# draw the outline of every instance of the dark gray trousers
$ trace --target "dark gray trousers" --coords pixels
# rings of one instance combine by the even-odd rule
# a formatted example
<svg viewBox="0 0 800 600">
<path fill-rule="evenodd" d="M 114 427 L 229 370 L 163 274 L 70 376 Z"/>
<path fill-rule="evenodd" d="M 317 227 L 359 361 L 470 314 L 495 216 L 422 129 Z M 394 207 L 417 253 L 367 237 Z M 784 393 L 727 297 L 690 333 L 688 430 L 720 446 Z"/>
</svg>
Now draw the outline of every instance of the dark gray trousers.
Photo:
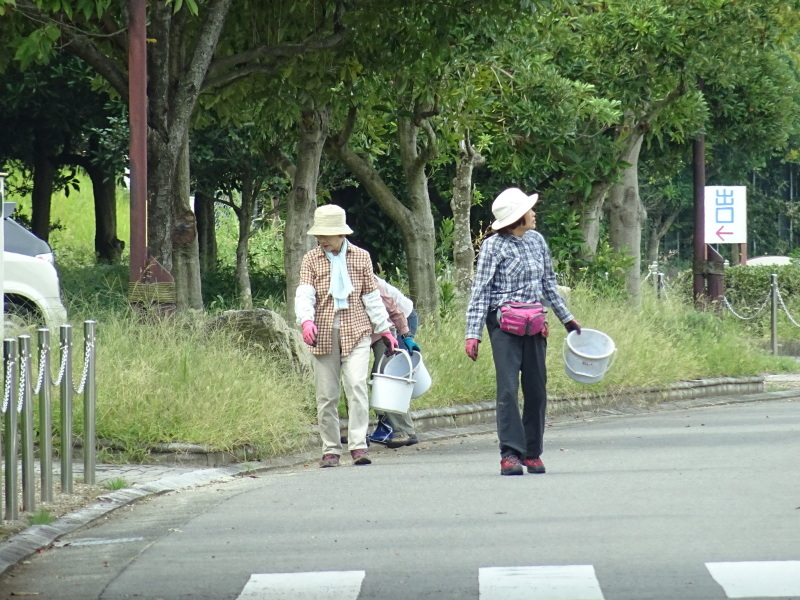
<svg viewBox="0 0 800 600">
<path fill-rule="evenodd" d="M 495 314 L 492 310 L 487 319 L 487 327 L 491 343 L 496 373 L 497 391 L 496 420 L 501 456 L 537 457 L 542 454 L 546 409 L 546 357 L 547 339 L 542 335 L 518 336 L 502 331 L 499 327 Z M 523 404 L 521 414 L 518 398 L 520 380 L 522 384 Z"/>
</svg>

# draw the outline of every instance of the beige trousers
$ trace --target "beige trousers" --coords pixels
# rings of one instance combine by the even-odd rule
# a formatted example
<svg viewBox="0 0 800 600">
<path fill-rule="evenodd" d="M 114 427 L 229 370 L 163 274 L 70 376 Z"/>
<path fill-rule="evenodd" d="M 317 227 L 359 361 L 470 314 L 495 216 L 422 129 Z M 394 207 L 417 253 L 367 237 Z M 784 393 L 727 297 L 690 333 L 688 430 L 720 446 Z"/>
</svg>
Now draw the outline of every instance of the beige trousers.
<svg viewBox="0 0 800 600">
<path fill-rule="evenodd" d="M 325 355 L 313 355 L 316 391 L 318 424 L 323 446 L 323 454 L 342 454 L 340 427 L 338 408 L 341 387 L 343 383 L 348 409 L 348 450 L 367 449 L 366 439 L 369 417 L 369 402 L 367 384 L 371 354 L 369 336 L 364 337 L 347 356 L 341 356 L 339 337 L 339 329 L 333 328 L 332 353 Z"/>
</svg>

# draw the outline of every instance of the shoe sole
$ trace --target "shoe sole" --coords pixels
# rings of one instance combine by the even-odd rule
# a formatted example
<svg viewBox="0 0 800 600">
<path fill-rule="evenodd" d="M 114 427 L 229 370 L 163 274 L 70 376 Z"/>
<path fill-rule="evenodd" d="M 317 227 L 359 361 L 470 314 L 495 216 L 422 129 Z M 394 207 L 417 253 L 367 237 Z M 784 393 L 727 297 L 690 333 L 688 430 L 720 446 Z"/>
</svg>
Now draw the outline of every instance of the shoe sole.
<svg viewBox="0 0 800 600">
<path fill-rule="evenodd" d="M 527 469 L 528 473 L 535 474 L 543 474 L 546 472 L 545 467 L 532 467 L 528 466 Z"/>
<path fill-rule="evenodd" d="M 506 469 L 501 469 L 501 475 L 508 476 L 523 475 L 523 470 L 521 466 L 516 466 L 518 467 L 514 467 Z"/>
<path fill-rule="evenodd" d="M 368 465 L 372 463 L 371 459 L 365 456 L 363 456 L 358 459 L 354 461 L 354 465 Z"/>
</svg>

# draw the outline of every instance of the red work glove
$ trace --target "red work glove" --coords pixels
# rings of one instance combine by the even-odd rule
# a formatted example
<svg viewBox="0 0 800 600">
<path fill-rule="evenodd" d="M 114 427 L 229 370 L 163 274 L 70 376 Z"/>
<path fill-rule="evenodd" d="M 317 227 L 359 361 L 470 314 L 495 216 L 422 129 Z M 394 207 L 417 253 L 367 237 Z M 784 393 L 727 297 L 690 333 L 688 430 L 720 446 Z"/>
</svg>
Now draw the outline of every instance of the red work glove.
<svg viewBox="0 0 800 600">
<path fill-rule="evenodd" d="M 477 360 L 478 356 L 478 349 L 480 341 L 474 338 L 466 339 L 465 346 L 465 350 L 468 357 L 475 361 Z"/>
<path fill-rule="evenodd" d="M 573 332 L 571 331 L 576 331 L 579 336 L 581 333 L 581 325 L 574 319 L 564 324 L 564 326 L 568 333 Z"/>
<path fill-rule="evenodd" d="M 381 334 L 387 346 L 387 353 L 393 353 L 397 350 L 399 345 L 397 339 L 392 335 L 390 331 L 388 331 Z"/>
<path fill-rule="evenodd" d="M 303 338 L 306 344 L 310 346 L 314 346 L 315 345 L 317 333 L 318 331 L 316 326 L 312 320 L 306 320 L 302 322 L 302 332 Z"/>
</svg>

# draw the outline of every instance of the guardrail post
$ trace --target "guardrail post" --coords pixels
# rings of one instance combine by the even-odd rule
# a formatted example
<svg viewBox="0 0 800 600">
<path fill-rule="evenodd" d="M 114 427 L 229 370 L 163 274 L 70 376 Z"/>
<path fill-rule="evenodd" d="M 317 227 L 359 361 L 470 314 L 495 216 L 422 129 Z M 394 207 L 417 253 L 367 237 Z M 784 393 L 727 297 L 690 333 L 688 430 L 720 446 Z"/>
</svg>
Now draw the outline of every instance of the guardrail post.
<svg viewBox="0 0 800 600">
<path fill-rule="evenodd" d="M 72 463 L 73 453 L 72 432 L 73 428 L 72 423 L 73 390 L 72 371 L 72 358 L 71 354 L 72 338 L 72 326 L 64 323 L 60 328 L 61 352 L 61 363 L 63 368 L 60 385 L 60 410 L 61 424 L 60 428 L 61 444 L 61 491 L 70 495 L 73 491 L 73 472 Z"/>
<path fill-rule="evenodd" d="M 660 301 L 664 292 L 664 274 L 658 271 L 656 281 L 657 297 Z"/>
<path fill-rule="evenodd" d="M 33 431 L 33 409 L 30 377 L 31 359 L 31 336 L 21 334 L 18 338 L 19 347 L 20 387 L 19 392 L 21 415 L 22 492 L 22 510 L 28 512 L 35 512 L 34 456 Z"/>
<path fill-rule="evenodd" d="M 778 353 L 777 321 L 778 309 L 778 299 L 777 274 L 771 274 L 771 337 L 772 353 L 776 356 Z"/>
<path fill-rule="evenodd" d="M 96 404 L 95 359 L 96 355 L 95 332 L 96 322 L 92 320 L 85 320 L 84 325 L 84 345 L 86 365 L 84 388 L 84 480 L 86 484 L 93 485 L 95 481 L 96 449 Z"/>
<path fill-rule="evenodd" d="M 4 398 L 3 403 L 5 410 L 4 432 L 5 472 L 5 506 L 4 519 L 9 520 L 16 520 L 18 516 L 18 471 L 17 467 L 18 457 L 17 415 L 15 401 L 17 394 L 17 367 L 16 359 L 17 349 L 17 341 L 13 339 L 5 339 L 3 343 L 5 372 Z"/>
<path fill-rule="evenodd" d="M 52 502 L 53 496 L 52 455 L 53 450 L 52 439 L 52 415 L 51 392 L 50 357 L 50 331 L 46 328 L 39 328 L 38 333 L 38 344 L 40 360 L 39 369 L 43 375 L 39 392 L 39 439 L 41 498 L 42 502 Z"/>
</svg>

